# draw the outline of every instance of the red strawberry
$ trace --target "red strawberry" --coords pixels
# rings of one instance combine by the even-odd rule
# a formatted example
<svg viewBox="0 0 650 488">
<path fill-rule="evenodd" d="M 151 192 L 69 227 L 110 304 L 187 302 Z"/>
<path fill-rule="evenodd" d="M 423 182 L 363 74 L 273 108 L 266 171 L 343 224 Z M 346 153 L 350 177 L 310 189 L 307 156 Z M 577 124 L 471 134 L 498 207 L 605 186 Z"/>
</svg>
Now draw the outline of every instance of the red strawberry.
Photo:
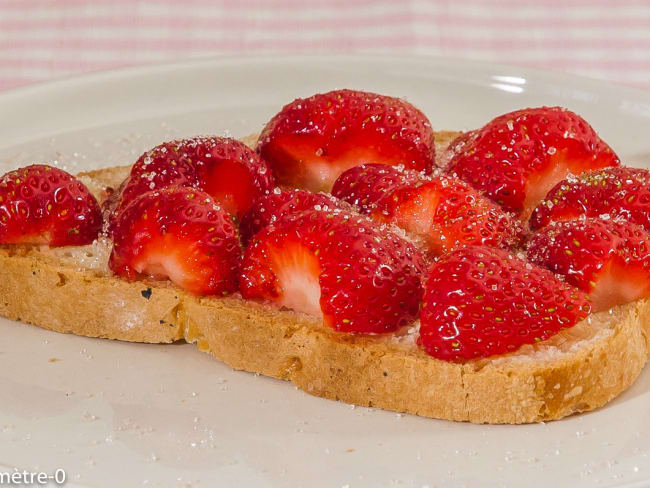
<svg viewBox="0 0 650 488">
<path fill-rule="evenodd" d="M 503 250 L 476 246 L 460 249 L 444 256 L 431 267 L 426 285 L 421 312 L 421 322 L 419 343 L 431 356 L 450 361 L 462 361 L 511 352 L 526 344 L 533 344 L 548 338 L 586 318 L 590 311 L 589 302 L 583 292 L 561 281 L 550 272 L 514 256 Z"/>
<path fill-rule="evenodd" d="M 245 251 L 240 282 L 240 289 L 244 298 L 260 298 L 270 300 L 281 306 L 323 318 L 324 323 L 338 331 L 365 333 L 380 333 L 392 331 L 414 319 L 417 315 L 421 294 L 420 276 L 424 267 L 421 256 L 413 246 L 386 228 L 381 228 L 364 217 L 341 211 L 310 210 L 281 218 L 258 233 Z"/>
<path fill-rule="evenodd" d="M 114 245 L 109 262 L 110 269 L 131 281 L 143 275 L 156 279 L 168 278 L 177 285 L 196 294 L 227 294 L 236 290 L 238 273 L 241 256 L 241 248 L 232 219 L 208 194 L 191 188 L 181 187 L 171 187 L 156 191 L 148 192 L 135 199 L 122 210 L 115 220 L 113 232 Z"/>
<path fill-rule="evenodd" d="M 444 150 L 442 155 L 438 156 L 439 160 L 439 167 L 446 168 L 454 157 L 464 151 L 465 146 L 472 143 L 477 134 L 477 130 L 462 132 L 450 142 Z"/>
<path fill-rule="evenodd" d="M 197 138 L 166 142 L 143 154 L 134 165 L 130 175 L 121 193 L 121 208 L 137 197 L 145 192 L 172 186 L 187 186 L 202 190 L 211 195 L 224 209 L 238 217 L 244 214 L 258 197 L 273 189 L 273 179 L 267 164 L 252 150 L 242 143 L 234 139 L 217 137 L 197 137 Z"/>
<path fill-rule="evenodd" d="M 606 214 L 612 217 L 621 217 L 650 229 L 650 172 L 644 169 L 621 167 L 613 167 L 597 171 L 585 173 L 577 177 L 570 177 L 557 184 L 534 211 L 530 220 L 531 229 L 538 229 L 547 225 L 552 221 L 562 221 L 571 220 L 582 215 L 589 217 L 598 217 Z"/>
<path fill-rule="evenodd" d="M 534 235 L 529 244 L 528 254 L 531 261 L 546 267 L 565 278 L 567 282 L 590 294 L 594 311 L 606 310 L 614 306 L 650 296 L 650 235 L 640 226 L 624 221 L 605 221 L 597 219 L 569 221 L 551 225 Z"/>
<path fill-rule="evenodd" d="M 345 170 L 361 164 L 370 162 L 393 165 L 401 164 L 408 168 L 430 172 L 434 164 L 435 149 L 431 125 L 425 115 L 406 101 L 397 98 L 351 90 L 338 90 L 302 99 L 298 99 L 287 105 L 266 125 L 258 141 L 258 151 L 269 163 L 280 184 L 291 185 L 314 191 L 329 191 L 335 179 Z"/>
<path fill-rule="evenodd" d="M 365 165 L 350 169 L 341 175 L 334 186 L 333 194 L 351 203 L 359 205 L 362 212 L 370 214 L 373 219 L 384 222 L 393 223 L 405 230 L 420 241 L 431 255 L 443 254 L 462 246 L 480 244 L 501 247 L 512 247 L 518 243 L 522 232 L 521 224 L 466 183 L 456 178 L 444 176 L 429 178 L 416 172 L 378 165 Z"/>
<path fill-rule="evenodd" d="M 619 165 L 619 159 L 609 146 L 601 140 L 591 126 L 575 113 L 559 107 L 542 107 L 515 111 L 496 118 L 480 129 L 473 132 L 464 142 L 462 147 L 455 147 L 457 152 L 450 162 L 448 170 L 468 182 L 507 209 L 521 213 L 526 220 L 533 209 L 554 185 L 569 173 L 578 174 L 585 171 Z"/>
<path fill-rule="evenodd" d="M 380 164 L 365 164 L 348 169 L 337 178 L 332 189 L 332 195 L 353 205 L 358 206 L 361 213 L 369 214 L 376 208 L 377 200 L 401 187 L 418 184 L 424 176 L 415 171 L 406 171 L 401 168 Z"/>
<path fill-rule="evenodd" d="M 245 244 L 260 230 L 284 215 L 297 213 L 317 207 L 325 210 L 338 208 L 345 209 L 349 208 L 345 203 L 327 194 L 321 193 L 314 193 L 304 190 L 284 190 L 277 188 L 271 192 L 259 198 L 244 216 L 242 217 L 239 228 L 241 240 Z"/>
<path fill-rule="evenodd" d="M 6 173 L 0 180 L 0 244 L 45 244 L 53 246 L 78 245 L 90 244 L 97 236 L 102 226 L 101 211 L 96 199 L 80 181 L 65 171 L 46 165 L 34 165 Z"/>
</svg>

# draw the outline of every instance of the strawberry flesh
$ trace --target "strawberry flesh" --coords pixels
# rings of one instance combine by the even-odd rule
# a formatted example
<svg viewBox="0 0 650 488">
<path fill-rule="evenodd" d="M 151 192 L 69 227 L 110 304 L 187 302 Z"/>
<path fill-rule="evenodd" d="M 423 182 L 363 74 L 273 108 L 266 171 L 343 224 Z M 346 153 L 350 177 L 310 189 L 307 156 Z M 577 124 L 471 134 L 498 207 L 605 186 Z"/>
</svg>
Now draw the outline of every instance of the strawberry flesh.
<svg viewBox="0 0 650 488">
<path fill-rule="evenodd" d="M 393 331 L 414 319 L 417 315 L 421 294 L 420 276 L 424 268 L 422 257 L 415 247 L 386 228 L 380 228 L 366 218 L 343 211 L 308 210 L 295 214 L 284 215 L 255 235 L 245 252 L 240 283 L 241 295 L 247 299 L 265 299 L 287 308 L 321 317 L 326 325 L 338 331 L 374 334 Z"/>
<path fill-rule="evenodd" d="M 607 215 L 611 218 L 620 217 L 640 225 L 650 230 L 650 172 L 644 169 L 621 167 L 613 167 L 585 173 L 577 177 L 570 177 L 560 182 L 548 193 L 546 197 L 533 211 L 530 221 L 530 227 L 534 230 L 542 228 L 552 222 L 571 220 L 581 216 L 596 217 Z"/>
<path fill-rule="evenodd" d="M 523 220 L 527 220 L 533 210 L 553 186 L 566 177 L 568 173 L 579 174 L 590 170 L 619 165 L 619 159 L 609 146 L 601 140 L 591 126 L 578 115 L 560 107 L 542 107 L 525 109 L 505 114 L 494 119 L 482 128 L 472 132 L 455 148 L 456 152 L 449 164 L 448 171 L 463 179 L 509 210 L 519 213 Z"/>
<path fill-rule="evenodd" d="M 288 309 L 294 310 L 318 317 L 322 317 L 320 302 L 321 295 L 319 278 L 321 274 L 321 267 L 317 258 L 305 247 L 297 243 L 288 242 L 282 247 L 268 247 L 268 255 L 270 267 L 274 270 L 277 281 L 277 288 L 283 291 L 277 295 L 277 304 Z"/>
<path fill-rule="evenodd" d="M 561 281 L 549 271 L 510 254 L 506 251 L 493 248 L 475 246 L 460 249 L 444 256 L 431 267 L 426 284 L 421 312 L 421 325 L 418 343 L 429 354 L 438 359 L 459 362 L 512 352 L 527 344 L 533 344 L 548 339 L 562 330 L 573 326 L 589 315 L 590 307 L 585 293 Z"/>
<path fill-rule="evenodd" d="M 284 107 L 265 127 L 258 140 L 258 151 L 271 166 L 278 183 L 315 191 L 330 191 L 335 179 L 345 170 L 364 163 L 378 163 L 390 165 L 400 165 L 420 171 L 431 172 L 434 162 L 435 150 L 431 125 L 425 115 L 409 103 L 401 99 L 353 90 L 338 90 L 302 99 L 298 99 Z"/>
<path fill-rule="evenodd" d="M 109 261 L 110 268 L 118 275 L 130 280 L 143 278 L 162 279 L 168 278 L 178 286 L 195 294 L 208 295 L 224 295 L 237 290 L 237 280 L 241 256 L 241 248 L 231 216 L 224 210 L 206 193 L 188 187 L 171 187 L 145 193 L 128 204 L 116 218 L 113 231 L 114 246 Z"/>
<path fill-rule="evenodd" d="M 7 173 L 0 180 L 0 244 L 41 244 L 53 246 L 82 245 L 91 243 L 97 236 L 102 226 L 101 210 L 95 198 L 85 186 L 77 179 L 63 170 L 46 165 L 33 165 Z"/>
<path fill-rule="evenodd" d="M 551 224 L 534 235 L 529 242 L 528 253 L 530 260 L 560 275 L 569 283 L 589 294 L 595 312 L 650 296 L 650 234 L 638 225 L 621 220 L 582 219 Z"/>
</svg>

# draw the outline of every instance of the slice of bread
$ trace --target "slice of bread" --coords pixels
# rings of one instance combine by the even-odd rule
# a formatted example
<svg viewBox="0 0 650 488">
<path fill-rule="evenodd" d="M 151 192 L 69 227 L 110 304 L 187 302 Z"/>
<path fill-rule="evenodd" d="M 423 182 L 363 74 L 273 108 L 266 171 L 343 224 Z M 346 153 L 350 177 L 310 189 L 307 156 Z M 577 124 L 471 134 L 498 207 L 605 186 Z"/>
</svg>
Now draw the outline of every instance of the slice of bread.
<svg viewBox="0 0 650 488">
<path fill-rule="evenodd" d="M 0 315 L 59 332 L 128 341 L 164 343 L 180 340 L 197 343 L 199 350 L 208 352 L 232 367 L 290 381 L 312 395 L 435 418 L 482 423 L 523 423 L 551 420 L 602 406 L 630 386 L 643 368 L 650 349 L 647 337 L 650 327 L 650 300 L 643 300 L 597 314 L 543 342 L 525 347 L 511 354 L 459 364 L 433 359 L 416 346 L 418 323 L 386 336 L 361 336 L 334 332 L 313 317 L 242 299 L 237 294 L 226 298 L 196 297 L 167 282 L 155 281 L 129 282 L 111 275 L 107 266 L 111 243 L 101 238 L 90 246 L 53 248 L 0 247 Z M 106 187 L 117 188 L 130 171 L 128 166 L 97 170 L 79 176 L 100 199 L 106 196 Z M 437 133 L 437 151 L 444 159 L 444 149 L 456 132 Z"/>
</svg>

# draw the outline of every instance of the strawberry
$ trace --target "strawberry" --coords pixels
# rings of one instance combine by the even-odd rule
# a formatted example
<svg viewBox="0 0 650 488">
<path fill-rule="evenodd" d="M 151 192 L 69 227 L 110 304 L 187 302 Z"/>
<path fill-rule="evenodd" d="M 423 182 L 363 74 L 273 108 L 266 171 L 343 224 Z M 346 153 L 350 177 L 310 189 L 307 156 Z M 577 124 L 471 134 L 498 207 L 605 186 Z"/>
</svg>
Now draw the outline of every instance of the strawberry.
<svg viewBox="0 0 650 488">
<path fill-rule="evenodd" d="M 418 342 L 432 357 L 449 361 L 463 361 L 511 352 L 526 344 L 534 344 L 548 338 L 586 318 L 590 311 L 590 305 L 583 292 L 559 280 L 551 272 L 512 255 L 503 250 L 479 246 L 471 246 L 453 252 L 444 256 L 431 267 L 425 289 L 421 313 L 421 324 Z"/>
<path fill-rule="evenodd" d="M 44 244 L 52 246 L 79 245 L 89 244 L 97 237 L 102 225 L 101 210 L 95 198 L 79 180 L 62 170 L 46 165 L 33 165 L 7 173 L 0 180 L 0 244 Z"/>
<path fill-rule="evenodd" d="M 590 295 L 594 311 L 606 310 L 614 306 L 633 301 L 650 295 L 650 234 L 638 225 L 624 221 L 585 219 L 552 224 L 533 236 L 529 243 L 528 254 L 530 260 L 562 276 L 569 283 L 579 288 Z"/>
<path fill-rule="evenodd" d="M 196 138 L 173 141 L 164 143 L 143 154 L 133 166 L 130 175 L 121 191 L 120 209 L 132 200 L 145 192 L 172 186 L 187 186 L 207 192 L 226 210 L 238 217 L 244 214 L 256 199 L 273 188 L 273 178 L 267 164 L 252 150 L 242 143 L 234 139 L 217 137 L 196 137 Z"/>
<path fill-rule="evenodd" d="M 235 227 L 229 214 L 219 206 L 207 193 L 187 187 L 170 187 L 148 192 L 133 200 L 116 217 L 113 230 L 114 245 L 109 262 L 110 268 L 117 274 L 131 281 L 146 276 L 156 279 L 168 278 L 178 286 L 196 294 L 211 295 L 218 294 L 223 295 L 236 291 L 241 249 Z"/>
<path fill-rule="evenodd" d="M 245 251 L 239 288 L 244 298 L 268 299 L 280 306 L 323 318 L 324 324 L 338 331 L 362 333 L 382 333 L 392 331 L 406 324 L 417 316 L 421 294 L 420 276 L 424 268 L 422 259 L 415 247 L 387 228 L 378 226 L 366 218 L 343 211 L 308 210 L 300 213 L 283 216 L 256 234 Z"/>
<path fill-rule="evenodd" d="M 361 164 L 371 162 L 393 165 L 401 164 L 408 168 L 430 173 L 434 164 L 435 149 L 431 125 L 425 115 L 406 101 L 396 98 L 353 90 L 337 90 L 303 99 L 298 99 L 287 105 L 266 125 L 258 140 L 258 152 L 269 162 L 279 183 L 316 191 L 329 191 L 336 178 L 345 170 Z"/>
<path fill-rule="evenodd" d="M 358 207 L 361 213 L 370 214 L 376 207 L 377 201 L 385 195 L 405 186 L 414 185 L 422 180 L 422 175 L 415 171 L 406 171 L 398 167 L 381 164 L 372 163 L 358 166 L 348 169 L 337 178 L 332 189 L 332 195 L 338 198 Z"/>
<path fill-rule="evenodd" d="M 315 208 L 327 210 L 337 208 L 350 209 L 345 203 L 325 193 L 314 193 L 304 190 L 285 190 L 277 188 L 271 192 L 257 199 L 247 213 L 242 217 L 239 228 L 241 240 L 245 244 L 259 231 L 282 216 Z"/>
<path fill-rule="evenodd" d="M 574 112 L 558 107 L 542 107 L 525 109 L 505 114 L 494 119 L 482 128 L 475 131 L 454 148 L 456 152 L 449 164 L 448 171 L 465 180 L 507 209 L 521 214 L 522 219 L 526 220 L 534 208 L 554 185 L 569 173 L 577 174 L 590 170 L 619 165 L 619 159 L 609 146 L 601 140 L 591 126 Z"/>
<path fill-rule="evenodd" d="M 440 161 L 439 166 L 443 168 L 446 168 L 451 160 L 458 154 L 462 153 L 466 145 L 471 144 L 477 134 L 478 130 L 468 131 L 462 132 L 450 142 L 444 150 L 441 156 L 438 157 Z"/>
<path fill-rule="evenodd" d="M 621 167 L 612 167 L 597 171 L 585 173 L 577 177 L 570 177 L 557 184 L 533 212 L 530 221 L 531 229 L 539 229 L 547 225 L 552 221 L 560 221 L 571 220 L 580 216 L 597 217 L 606 214 L 611 217 L 621 217 L 650 229 L 650 172 L 644 169 Z"/>
<path fill-rule="evenodd" d="M 361 212 L 370 214 L 372 218 L 381 222 L 392 223 L 404 229 L 421 243 L 430 255 L 440 255 L 462 246 L 480 244 L 507 248 L 515 246 L 519 242 L 522 231 L 520 223 L 463 181 L 456 178 L 445 176 L 427 177 L 417 172 L 379 165 L 363 165 L 344 172 L 336 181 L 333 191 L 334 195 L 360 207 Z"/>
</svg>

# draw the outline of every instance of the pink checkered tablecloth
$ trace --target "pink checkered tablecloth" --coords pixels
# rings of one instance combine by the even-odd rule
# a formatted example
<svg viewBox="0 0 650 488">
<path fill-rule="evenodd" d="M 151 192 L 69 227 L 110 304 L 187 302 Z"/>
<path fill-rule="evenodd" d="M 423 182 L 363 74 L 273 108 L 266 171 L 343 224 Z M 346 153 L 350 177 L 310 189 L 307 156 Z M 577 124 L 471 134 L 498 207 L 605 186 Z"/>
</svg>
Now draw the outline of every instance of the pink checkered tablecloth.
<svg viewBox="0 0 650 488">
<path fill-rule="evenodd" d="M 650 0 L 226 0 L 0 0 L 0 90 L 74 74 L 139 64 L 224 55 L 323 52 L 333 53 L 378 52 L 431 55 L 484 60 L 570 72 L 650 89 Z"/>
</svg>

